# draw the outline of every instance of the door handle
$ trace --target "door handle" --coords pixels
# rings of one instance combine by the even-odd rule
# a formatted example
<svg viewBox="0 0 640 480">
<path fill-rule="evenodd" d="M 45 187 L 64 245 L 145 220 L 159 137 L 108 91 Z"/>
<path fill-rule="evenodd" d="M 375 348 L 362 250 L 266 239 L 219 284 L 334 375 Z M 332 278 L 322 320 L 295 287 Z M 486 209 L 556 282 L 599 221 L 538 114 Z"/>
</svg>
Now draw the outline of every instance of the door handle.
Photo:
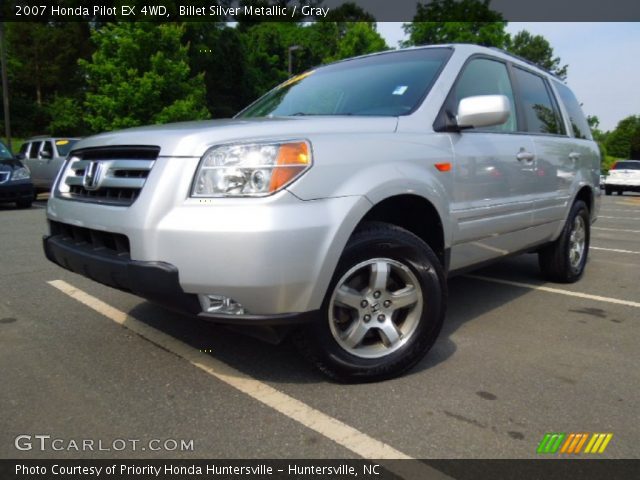
<svg viewBox="0 0 640 480">
<path fill-rule="evenodd" d="M 525 151 L 523 148 L 516 156 L 517 160 L 519 161 L 523 161 L 530 162 L 534 160 L 535 156 L 533 153 Z"/>
<path fill-rule="evenodd" d="M 581 154 L 577 152 L 571 152 L 569 155 L 569 159 L 573 161 L 576 161 L 580 159 Z"/>
</svg>

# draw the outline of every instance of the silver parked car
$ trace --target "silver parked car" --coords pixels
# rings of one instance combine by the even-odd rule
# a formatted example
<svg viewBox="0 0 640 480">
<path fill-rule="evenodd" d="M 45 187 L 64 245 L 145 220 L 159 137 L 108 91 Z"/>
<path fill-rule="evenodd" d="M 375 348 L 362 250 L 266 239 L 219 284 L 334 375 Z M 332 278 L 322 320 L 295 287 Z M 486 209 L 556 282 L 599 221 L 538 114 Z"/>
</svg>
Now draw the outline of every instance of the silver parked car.
<svg viewBox="0 0 640 480">
<path fill-rule="evenodd" d="M 188 313 L 222 323 L 269 327 L 281 333 L 290 330 L 304 354 L 327 375 L 342 381 L 370 381 L 398 375 L 416 364 L 434 344 L 445 318 L 448 276 L 521 252 L 537 252 L 544 277 L 558 282 L 574 282 L 582 276 L 589 251 L 590 227 L 598 212 L 600 156 L 576 97 L 564 83 L 544 71 L 504 52 L 470 45 L 445 45 L 386 52 L 352 59 L 310 70 L 283 83 L 231 119 L 145 127 L 93 136 L 76 144 L 48 202 L 49 235 L 44 240 L 45 255 L 53 262 L 98 281 Z"/>
<path fill-rule="evenodd" d="M 50 191 L 57 175 L 67 155 L 78 140 L 78 138 L 66 138 L 56 137 L 40 136 L 27 139 L 22 145 L 18 154 L 18 158 L 22 160 L 30 170 L 36 193 Z"/>
</svg>

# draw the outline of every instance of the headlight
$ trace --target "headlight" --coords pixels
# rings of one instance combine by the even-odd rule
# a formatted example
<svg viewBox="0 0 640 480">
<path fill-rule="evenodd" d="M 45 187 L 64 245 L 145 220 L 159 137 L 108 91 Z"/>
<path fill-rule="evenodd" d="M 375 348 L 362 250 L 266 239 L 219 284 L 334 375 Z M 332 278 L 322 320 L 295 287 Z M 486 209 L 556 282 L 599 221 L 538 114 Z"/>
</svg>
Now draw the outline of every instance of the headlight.
<svg viewBox="0 0 640 480">
<path fill-rule="evenodd" d="M 194 197 L 263 196 L 269 195 L 285 187 L 305 172 L 312 165 L 311 148 L 306 140 L 295 141 L 226 145 L 213 147 L 206 152 L 202 158 L 193 183 L 191 195 Z"/>
<path fill-rule="evenodd" d="M 29 179 L 30 177 L 30 172 L 28 168 L 26 167 L 20 167 L 16 169 L 15 169 L 12 174 L 12 180 L 20 180 Z"/>
</svg>

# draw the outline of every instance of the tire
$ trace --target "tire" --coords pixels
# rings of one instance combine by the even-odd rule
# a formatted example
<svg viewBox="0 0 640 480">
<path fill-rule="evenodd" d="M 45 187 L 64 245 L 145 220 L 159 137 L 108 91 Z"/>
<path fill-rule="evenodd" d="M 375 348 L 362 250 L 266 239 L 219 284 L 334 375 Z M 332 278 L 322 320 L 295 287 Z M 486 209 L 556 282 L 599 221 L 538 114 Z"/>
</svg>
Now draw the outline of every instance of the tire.
<svg viewBox="0 0 640 480">
<path fill-rule="evenodd" d="M 303 355 L 325 374 L 338 382 L 372 382 L 398 376 L 418 363 L 433 345 L 441 329 L 446 309 L 447 286 L 444 271 L 438 259 L 429 246 L 415 235 L 401 228 L 383 222 L 370 222 L 354 233 L 343 252 L 322 304 L 320 318 L 295 333 L 294 340 Z"/>
<path fill-rule="evenodd" d="M 623 196 L 623 190 L 618 190 L 617 193 L 617 195 L 621 196 L 622 194 Z"/>
<path fill-rule="evenodd" d="M 17 208 L 25 209 L 30 208 L 31 208 L 33 200 L 34 199 L 31 198 L 27 199 L 22 199 L 17 201 L 16 204 Z"/>
<path fill-rule="evenodd" d="M 612 195 L 612 189 L 609 187 L 605 187 L 605 194 L 608 196 Z"/>
<path fill-rule="evenodd" d="M 544 277 L 549 280 L 562 283 L 573 283 L 580 279 L 584 271 L 588 255 L 590 239 L 590 221 L 589 210 L 583 201 L 578 200 L 573 204 L 566 223 L 559 238 L 551 244 L 543 248 L 539 253 L 539 265 Z"/>
</svg>

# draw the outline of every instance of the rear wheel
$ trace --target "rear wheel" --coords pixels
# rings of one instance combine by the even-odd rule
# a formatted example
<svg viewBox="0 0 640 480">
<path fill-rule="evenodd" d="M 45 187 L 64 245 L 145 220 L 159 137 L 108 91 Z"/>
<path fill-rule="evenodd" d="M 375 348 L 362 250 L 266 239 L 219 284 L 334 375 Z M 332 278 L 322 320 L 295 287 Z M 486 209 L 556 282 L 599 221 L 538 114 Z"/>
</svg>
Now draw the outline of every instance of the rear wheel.
<svg viewBox="0 0 640 480">
<path fill-rule="evenodd" d="M 618 196 L 619 195 L 622 195 L 623 194 L 623 190 L 621 189 L 617 191 Z"/>
<path fill-rule="evenodd" d="M 542 249 L 539 253 L 539 265 L 544 276 L 551 281 L 570 283 L 577 281 L 583 274 L 587 259 L 590 239 L 590 218 L 588 209 L 585 203 L 579 200 L 575 202 L 570 211 L 569 216 L 560 236 L 556 241 Z"/>
<path fill-rule="evenodd" d="M 419 362 L 435 342 L 441 327 L 446 307 L 446 283 L 443 270 L 436 256 L 426 243 L 404 229 L 380 222 L 371 222 L 353 235 L 343 253 L 325 298 L 318 321 L 301 330 L 295 338 L 303 354 L 327 375 L 339 381 L 350 382 L 375 381 L 399 375 Z"/>
<path fill-rule="evenodd" d="M 609 187 L 605 187 L 605 193 L 608 197 L 609 196 L 611 195 L 613 190 Z"/>
<path fill-rule="evenodd" d="M 16 205 L 19 208 L 30 208 L 32 205 L 33 200 L 30 198 L 26 199 L 17 200 Z"/>
</svg>

